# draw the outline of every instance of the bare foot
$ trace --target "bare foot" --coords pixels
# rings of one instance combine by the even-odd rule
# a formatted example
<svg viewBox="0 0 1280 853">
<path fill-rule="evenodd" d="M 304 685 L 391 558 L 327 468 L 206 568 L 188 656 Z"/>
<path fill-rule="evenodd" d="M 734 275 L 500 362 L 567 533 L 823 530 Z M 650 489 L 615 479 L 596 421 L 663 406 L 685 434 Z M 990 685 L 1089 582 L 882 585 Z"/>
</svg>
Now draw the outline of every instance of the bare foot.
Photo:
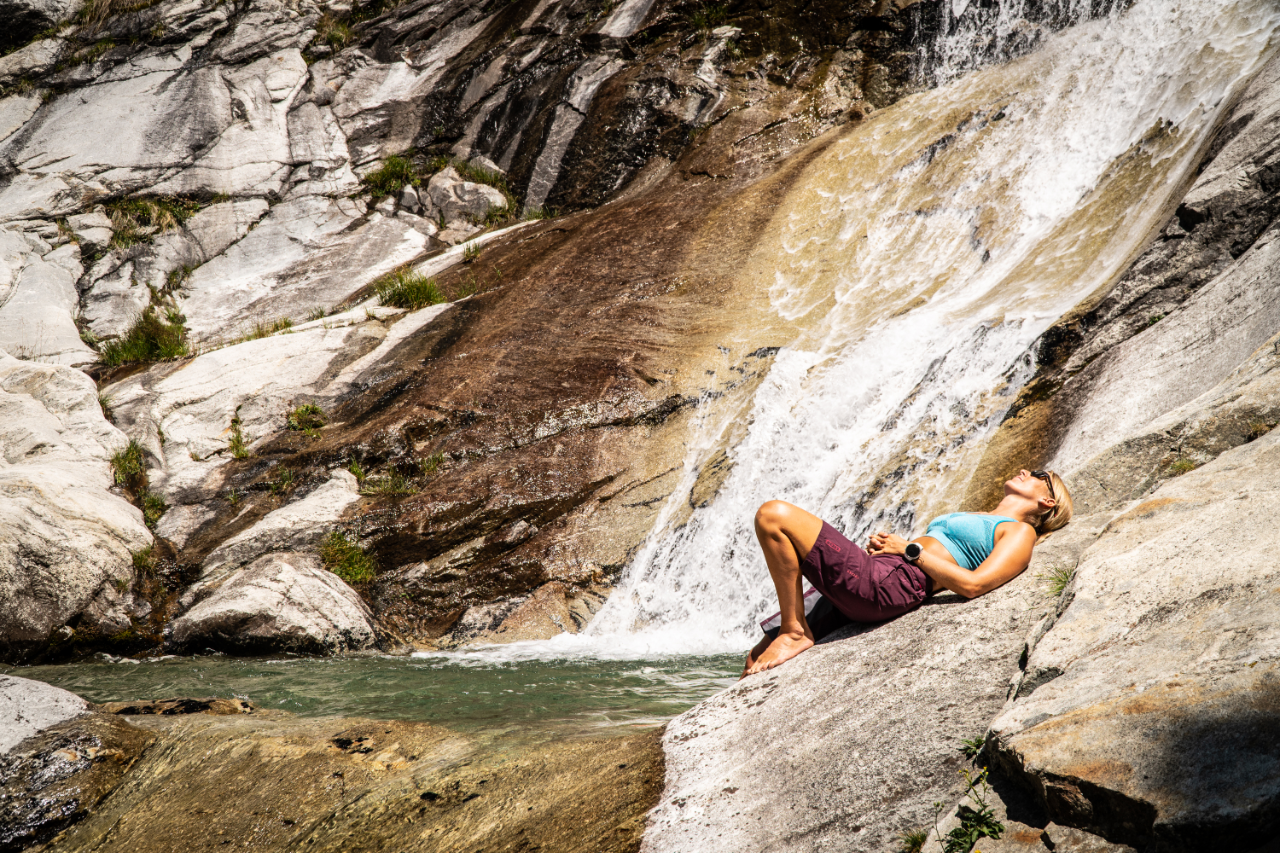
<svg viewBox="0 0 1280 853">
<path fill-rule="evenodd" d="M 753 664 L 747 667 L 746 675 L 752 675 L 773 668 L 798 655 L 814 645 L 813 637 L 802 634 L 790 634 L 780 633 L 769 645 Z"/>
<path fill-rule="evenodd" d="M 745 678 L 749 670 L 760 656 L 767 648 L 773 639 L 766 634 L 748 653 L 742 674 L 739 679 Z"/>
</svg>

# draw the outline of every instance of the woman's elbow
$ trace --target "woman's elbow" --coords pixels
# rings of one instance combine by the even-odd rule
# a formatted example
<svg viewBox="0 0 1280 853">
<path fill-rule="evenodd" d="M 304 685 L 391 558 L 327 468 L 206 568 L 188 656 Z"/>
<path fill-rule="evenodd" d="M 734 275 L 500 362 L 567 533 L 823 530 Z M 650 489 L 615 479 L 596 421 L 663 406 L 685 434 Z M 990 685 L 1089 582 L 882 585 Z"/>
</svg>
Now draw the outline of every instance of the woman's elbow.
<svg viewBox="0 0 1280 853">
<path fill-rule="evenodd" d="M 967 599 L 973 599 L 982 595 L 989 591 L 983 584 L 972 582 L 967 582 L 959 585 L 960 588 L 953 590 Z"/>
</svg>

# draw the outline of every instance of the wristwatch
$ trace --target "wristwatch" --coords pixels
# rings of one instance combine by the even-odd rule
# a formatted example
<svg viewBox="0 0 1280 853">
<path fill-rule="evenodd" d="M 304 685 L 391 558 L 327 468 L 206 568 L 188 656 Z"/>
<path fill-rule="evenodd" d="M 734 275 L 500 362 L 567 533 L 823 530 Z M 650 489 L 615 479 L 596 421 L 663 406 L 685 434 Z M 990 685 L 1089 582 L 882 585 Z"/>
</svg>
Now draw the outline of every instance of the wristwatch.
<svg viewBox="0 0 1280 853">
<path fill-rule="evenodd" d="M 913 563 L 922 555 L 923 549 L 919 543 L 910 541 L 904 550 L 904 556 L 907 561 Z"/>
</svg>

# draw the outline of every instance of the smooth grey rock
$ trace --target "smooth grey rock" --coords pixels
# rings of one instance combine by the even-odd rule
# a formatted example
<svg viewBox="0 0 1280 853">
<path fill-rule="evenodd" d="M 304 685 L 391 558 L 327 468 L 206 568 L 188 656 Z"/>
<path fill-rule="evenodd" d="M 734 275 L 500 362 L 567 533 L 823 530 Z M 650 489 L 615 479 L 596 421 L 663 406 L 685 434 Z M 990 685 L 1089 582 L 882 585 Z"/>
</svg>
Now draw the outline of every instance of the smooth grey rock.
<svg viewBox="0 0 1280 853">
<path fill-rule="evenodd" d="M 300 402 L 325 402 L 325 390 L 341 366 L 374 349 L 386 334 L 380 323 L 368 321 L 360 311 L 361 325 L 347 325 L 330 318 L 288 334 L 280 334 L 206 352 L 187 362 L 157 365 L 102 389 L 111 398 L 116 422 L 146 447 L 155 463 L 149 472 L 151 487 L 174 505 L 212 500 L 221 484 L 219 472 L 230 458 L 227 448 L 233 416 L 239 415 L 244 441 L 251 449 L 255 442 L 284 428 L 287 413 Z M 166 437 L 163 446 L 156 437 L 161 430 Z"/>
<path fill-rule="evenodd" d="M 311 196 L 280 203 L 243 239 L 190 275 L 180 302 L 192 339 L 197 342 L 229 341 L 252 330 L 256 323 L 269 323 L 286 316 L 297 322 L 317 309 L 329 310 L 344 302 L 381 275 L 414 258 L 426 247 L 427 237 L 402 221 L 375 214 L 358 223 L 362 210 L 350 201 Z"/>
<path fill-rule="evenodd" d="M 78 248 L 72 243 L 50 251 L 39 251 L 28 237 L 12 229 L 0 229 L 0 348 L 19 358 L 71 365 L 93 363 L 98 355 L 83 343 L 74 322 L 78 304 L 76 281 L 82 272 Z"/>
<path fill-rule="evenodd" d="M 12 95 L 0 99 L 0 144 L 6 140 L 23 126 L 39 109 L 42 103 L 39 93 L 33 92 L 25 95 Z"/>
<path fill-rule="evenodd" d="M 1273 516 L 1280 499 L 1280 433 L 1273 434 L 1224 453 L 1202 468 L 1169 481 L 1144 500 L 1110 521 L 1101 537 L 1082 555 L 1070 592 L 1071 602 L 1029 656 L 1026 670 L 1057 674 L 1010 703 L 992 725 L 1000 762 L 1038 790 L 1052 819 L 1139 846 L 1155 843 L 1200 850 L 1212 842 L 1234 850 L 1260 843 L 1280 800 L 1280 705 L 1272 700 L 1280 694 L 1280 569 L 1273 558 L 1280 543 Z"/>
<path fill-rule="evenodd" d="M 269 513 L 250 528 L 222 543 L 206 558 L 202 575 L 202 583 L 235 570 L 270 551 L 314 551 L 323 535 L 334 528 L 346 509 L 360 499 L 359 485 L 354 475 L 344 469 L 337 469 L 331 473 L 329 481 L 302 498 Z"/>
<path fill-rule="evenodd" d="M 402 190 L 399 200 L 399 206 L 414 213 L 422 208 L 417 191 L 412 185 L 406 185 Z"/>
<path fill-rule="evenodd" d="M 16 745 L 50 727 L 75 718 L 89 711 L 88 703 L 80 697 L 68 691 L 35 680 L 0 674 L 0 755 L 6 754 Z"/>
<path fill-rule="evenodd" d="M 838 641 L 821 644 L 780 667 L 748 678 L 672 720 L 665 732 L 666 784 L 641 845 L 645 853 L 673 851 L 814 850 L 887 851 L 900 831 L 933 825 L 933 802 L 955 802 L 964 788 L 956 771 L 959 741 L 982 733 L 1004 698 L 1024 635 L 1051 606 L 1034 567 L 1001 589 L 969 602 L 944 592 L 913 613 Z"/>
<path fill-rule="evenodd" d="M 469 165 L 482 169 L 500 176 L 505 176 L 505 171 L 499 167 L 496 163 L 484 155 L 474 154 L 468 160 Z"/>
<path fill-rule="evenodd" d="M 125 436 L 103 418 L 95 385 L 85 374 L 68 367 L 29 363 L 0 354 L 0 547 L 0 622 L 0 652 L 10 658 L 48 641 L 55 632 L 77 617 L 81 628 L 117 631 L 129 626 L 126 597 L 115 586 L 133 580 L 132 554 L 151 544 L 152 538 L 136 508 L 108 490 L 113 482 L 109 459 L 128 444 Z"/>
<path fill-rule="evenodd" d="M 330 653 L 371 648 L 376 641 L 371 612 L 358 595 L 337 576 L 321 567 L 315 556 L 298 553 L 277 553 L 264 556 L 229 578 L 171 624 L 166 638 L 174 648 L 193 649 L 213 648 L 240 651 L 285 651 Z"/>
<path fill-rule="evenodd" d="M 89 213 L 67 217 L 67 226 L 75 236 L 83 252 L 104 252 L 109 246 L 113 233 L 113 224 L 100 205 Z"/>
<path fill-rule="evenodd" d="M 66 40 L 61 38 L 48 38 L 36 41 L 0 58 L 0 85 L 7 85 L 25 77 L 29 78 L 43 74 L 52 68 L 66 52 Z M 0 139 L 7 135 L 0 130 Z"/>
<path fill-rule="evenodd" d="M 431 177 L 426 190 L 434 210 L 442 212 L 446 220 L 451 223 L 457 220 L 482 220 L 491 209 L 506 204 L 506 198 L 499 190 L 486 185 L 465 181 L 451 165 Z"/>
<path fill-rule="evenodd" d="M 350 166 L 350 158 L 344 134 L 331 108 L 308 101 L 298 106 L 288 116 L 289 142 L 295 169 L 289 180 L 289 196 L 322 195 L 335 196 L 349 194 L 358 190 L 360 183 Z M 332 90 L 322 85 L 319 89 L 332 95 Z"/>
<path fill-rule="evenodd" d="M 380 201 L 374 208 L 374 210 L 384 216 L 390 217 L 395 215 L 397 204 L 396 199 L 388 195 Z"/>
</svg>

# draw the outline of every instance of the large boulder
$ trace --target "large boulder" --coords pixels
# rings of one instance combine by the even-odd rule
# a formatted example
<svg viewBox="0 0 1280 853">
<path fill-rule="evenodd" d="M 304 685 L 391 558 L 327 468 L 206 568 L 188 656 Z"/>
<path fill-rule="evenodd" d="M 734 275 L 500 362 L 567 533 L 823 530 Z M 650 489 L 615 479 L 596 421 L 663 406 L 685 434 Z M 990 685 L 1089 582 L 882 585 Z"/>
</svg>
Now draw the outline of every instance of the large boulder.
<svg viewBox="0 0 1280 853">
<path fill-rule="evenodd" d="M 110 458 L 128 444 L 126 437 L 104 419 L 93 382 L 84 374 L 69 367 L 24 362 L 0 353 L 0 549 L 0 655 L 12 659 L 75 631 L 113 635 L 130 628 L 136 615 L 129 591 L 133 578 L 133 556 L 153 541 L 138 509 L 109 490 L 113 482 Z"/>
<path fill-rule="evenodd" d="M 69 242 L 55 248 L 44 238 L 59 233 L 54 223 L 40 223 L 49 227 L 36 231 L 37 223 L 23 223 L 24 229 L 15 226 L 0 228 L 0 348 L 19 357 L 72 365 L 93 363 L 98 355 L 82 342 L 74 320 L 78 307 L 77 279 L 82 273 L 79 248 Z"/>
<path fill-rule="evenodd" d="M 299 553 L 267 554 L 220 583 L 196 588 L 197 604 L 173 622 L 167 631 L 169 642 L 174 648 L 196 650 L 210 648 L 247 653 L 285 651 L 308 653 L 330 653 L 371 648 L 376 640 L 370 609 L 340 578 L 322 568 L 314 555 Z"/>
<path fill-rule="evenodd" d="M 22 850 L 45 841 L 80 820 L 117 787 L 154 737 L 118 718 L 89 710 L 88 703 L 74 694 L 37 681 L 0 675 L 0 851 Z"/>
<path fill-rule="evenodd" d="M 426 193 L 430 201 L 430 208 L 433 215 L 442 215 L 447 223 L 459 220 L 482 221 L 490 210 L 506 204 L 506 197 L 494 187 L 464 180 L 454 167 L 450 166 L 434 174 L 428 183 Z"/>
<path fill-rule="evenodd" d="M 1016 697 L 992 725 L 1002 764 L 1034 787 L 1054 821 L 1096 831 L 1113 840 L 1161 850 L 1249 849 L 1273 837 L 1280 822 L 1280 636 L 1274 628 L 1280 621 L 1280 570 L 1274 556 L 1280 544 L 1273 518 L 1280 494 L 1273 472 L 1280 470 L 1280 433 L 1276 433 L 1225 453 L 1201 469 L 1176 478 L 1110 521 L 1101 537 L 1082 556 L 1069 592 L 1071 602 L 1030 654 Z"/>
</svg>

